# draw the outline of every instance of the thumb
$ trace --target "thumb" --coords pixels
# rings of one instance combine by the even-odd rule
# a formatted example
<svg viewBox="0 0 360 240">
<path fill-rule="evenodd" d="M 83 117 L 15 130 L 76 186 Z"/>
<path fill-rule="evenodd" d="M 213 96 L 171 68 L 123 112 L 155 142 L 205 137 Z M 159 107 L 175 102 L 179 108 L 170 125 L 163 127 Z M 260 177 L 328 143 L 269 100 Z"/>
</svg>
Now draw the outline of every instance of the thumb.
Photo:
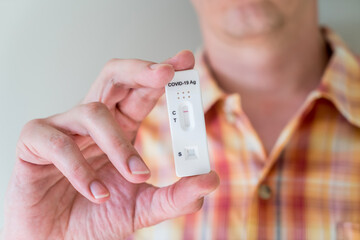
<svg viewBox="0 0 360 240">
<path fill-rule="evenodd" d="M 135 216 L 135 221 L 134 228 L 138 229 L 156 224 L 167 219 L 175 218 L 184 215 L 196 212 L 201 209 L 203 202 L 203 197 L 216 189 L 220 181 L 218 175 L 212 171 L 209 174 L 181 178 L 178 182 L 166 187 L 156 189 L 153 193 L 152 200 L 146 203 L 141 201 L 145 206 L 137 206 L 137 210 L 140 209 Z"/>
</svg>

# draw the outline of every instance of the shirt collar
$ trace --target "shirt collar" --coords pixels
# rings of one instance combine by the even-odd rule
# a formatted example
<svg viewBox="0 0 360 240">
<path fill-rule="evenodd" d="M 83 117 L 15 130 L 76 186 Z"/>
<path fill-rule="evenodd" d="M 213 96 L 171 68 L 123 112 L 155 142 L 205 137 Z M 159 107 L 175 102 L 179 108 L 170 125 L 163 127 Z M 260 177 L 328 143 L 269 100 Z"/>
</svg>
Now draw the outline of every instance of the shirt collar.
<svg viewBox="0 0 360 240">
<path fill-rule="evenodd" d="M 360 63 L 356 56 L 352 53 L 339 36 L 329 29 L 324 27 L 323 31 L 326 39 L 332 51 L 332 55 L 323 75 L 321 82 L 317 91 L 320 92 L 323 97 L 326 98 L 332 102 L 343 116 L 351 123 L 359 127 L 360 127 Z"/>
<path fill-rule="evenodd" d="M 319 87 L 312 92 L 311 95 L 317 95 L 321 98 L 325 98 L 332 102 L 343 116 L 351 123 L 359 127 L 360 127 L 360 62 L 344 43 L 341 38 L 328 28 L 323 28 L 323 34 L 332 51 L 331 57 L 322 77 Z M 198 69 L 201 82 L 203 106 L 206 113 L 215 103 L 221 99 L 228 97 L 231 103 L 233 99 L 241 100 L 237 94 L 227 95 L 218 85 L 207 63 L 205 54 L 203 49 L 197 50 L 196 58 L 197 62 L 195 68 Z M 237 109 L 240 105 L 240 100 L 238 103 L 232 106 Z"/>
</svg>

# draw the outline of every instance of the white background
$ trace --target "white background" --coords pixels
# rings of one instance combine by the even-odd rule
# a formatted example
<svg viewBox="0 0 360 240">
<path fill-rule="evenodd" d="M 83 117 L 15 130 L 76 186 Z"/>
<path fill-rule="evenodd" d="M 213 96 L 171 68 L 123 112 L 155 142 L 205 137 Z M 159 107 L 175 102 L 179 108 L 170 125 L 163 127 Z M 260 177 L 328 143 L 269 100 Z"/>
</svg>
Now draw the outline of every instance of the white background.
<svg viewBox="0 0 360 240">
<path fill-rule="evenodd" d="M 6 188 L 13 168 L 16 142 L 22 126 L 31 119 L 46 116 L 69 109 L 80 101 L 107 60 L 115 57 L 122 58 L 140 58 L 157 61 L 165 59 L 183 49 L 196 50 L 201 43 L 201 38 L 195 14 L 189 2 L 177 0 L 154 0 L 150 1 L 130 0 L 80 0 L 72 1 L 68 0 L 58 1 L 32 0 L 0 0 L 0 143 L 0 229 L 3 225 L 3 205 Z M 360 53 L 360 0 L 320 0 L 320 21 L 334 28 L 356 52 Z"/>
</svg>

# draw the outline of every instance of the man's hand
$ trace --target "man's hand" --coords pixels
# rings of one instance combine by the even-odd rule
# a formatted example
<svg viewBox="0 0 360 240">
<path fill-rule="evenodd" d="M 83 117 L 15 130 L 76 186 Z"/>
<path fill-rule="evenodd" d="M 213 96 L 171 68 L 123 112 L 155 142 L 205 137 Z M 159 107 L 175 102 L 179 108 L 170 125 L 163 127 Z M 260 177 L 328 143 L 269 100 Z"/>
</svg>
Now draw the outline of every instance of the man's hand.
<svg viewBox="0 0 360 240">
<path fill-rule="evenodd" d="M 160 189 L 144 182 L 150 177 L 150 171 L 132 145 L 141 122 L 152 109 L 163 92 L 165 86 L 173 77 L 175 71 L 193 68 L 194 58 L 190 52 L 184 50 L 172 58 L 160 64 L 139 60 L 112 60 L 107 64 L 82 104 L 67 112 L 44 119 L 30 121 L 23 129 L 17 147 L 17 161 L 7 194 L 4 239 L 123 239 L 138 229 L 158 223 L 163 220 L 194 212 L 200 209 L 204 196 L 216 188 L 219 181 L 214 171 L 206 175 L 183 178 L 174 184 Z"/>
</svg>

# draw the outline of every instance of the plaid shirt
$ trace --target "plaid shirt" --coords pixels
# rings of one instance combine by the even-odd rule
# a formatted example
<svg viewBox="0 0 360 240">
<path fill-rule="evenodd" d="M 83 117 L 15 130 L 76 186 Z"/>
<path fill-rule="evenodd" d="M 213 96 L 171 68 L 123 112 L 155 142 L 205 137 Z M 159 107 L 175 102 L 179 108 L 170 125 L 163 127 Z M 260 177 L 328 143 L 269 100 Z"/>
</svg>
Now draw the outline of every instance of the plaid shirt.
<svg viewBox="0 0 360 240">
<path fill-rule="evenodd" d="M 346 239 L 360 239 L 360 63 L 344 44 L 339 37 L 328 29 L 324 29 L 324 34 L 332 51 L 332 55 L 318 88 L 312 91 L 295 116 L 282 131 L 271 153 L 267 156 L 257 135 L 241 107 L 241 100 L 238 94 L 227 95 L 218 87 L 205 62 L 202 53 L 197 59 L 197 68 L 200 74 L 209 148 L 213 170 L 219 174 L 221 181 L 219 188 L 206 198 L 202 209 L 197 213 L 164 222 L 156 226 L 141 230 L 134 234 L 133 239 L 155 239 L 159 240 L 198 239 L 309 239 L 317 240 Z M 140 128 L 137 141 L 137 147 L 152 171 L 151 183 L 162 186 L 170 184 L 178 179 L 175 175 L 166 103 L 163 97 Z"/>
</svg>

